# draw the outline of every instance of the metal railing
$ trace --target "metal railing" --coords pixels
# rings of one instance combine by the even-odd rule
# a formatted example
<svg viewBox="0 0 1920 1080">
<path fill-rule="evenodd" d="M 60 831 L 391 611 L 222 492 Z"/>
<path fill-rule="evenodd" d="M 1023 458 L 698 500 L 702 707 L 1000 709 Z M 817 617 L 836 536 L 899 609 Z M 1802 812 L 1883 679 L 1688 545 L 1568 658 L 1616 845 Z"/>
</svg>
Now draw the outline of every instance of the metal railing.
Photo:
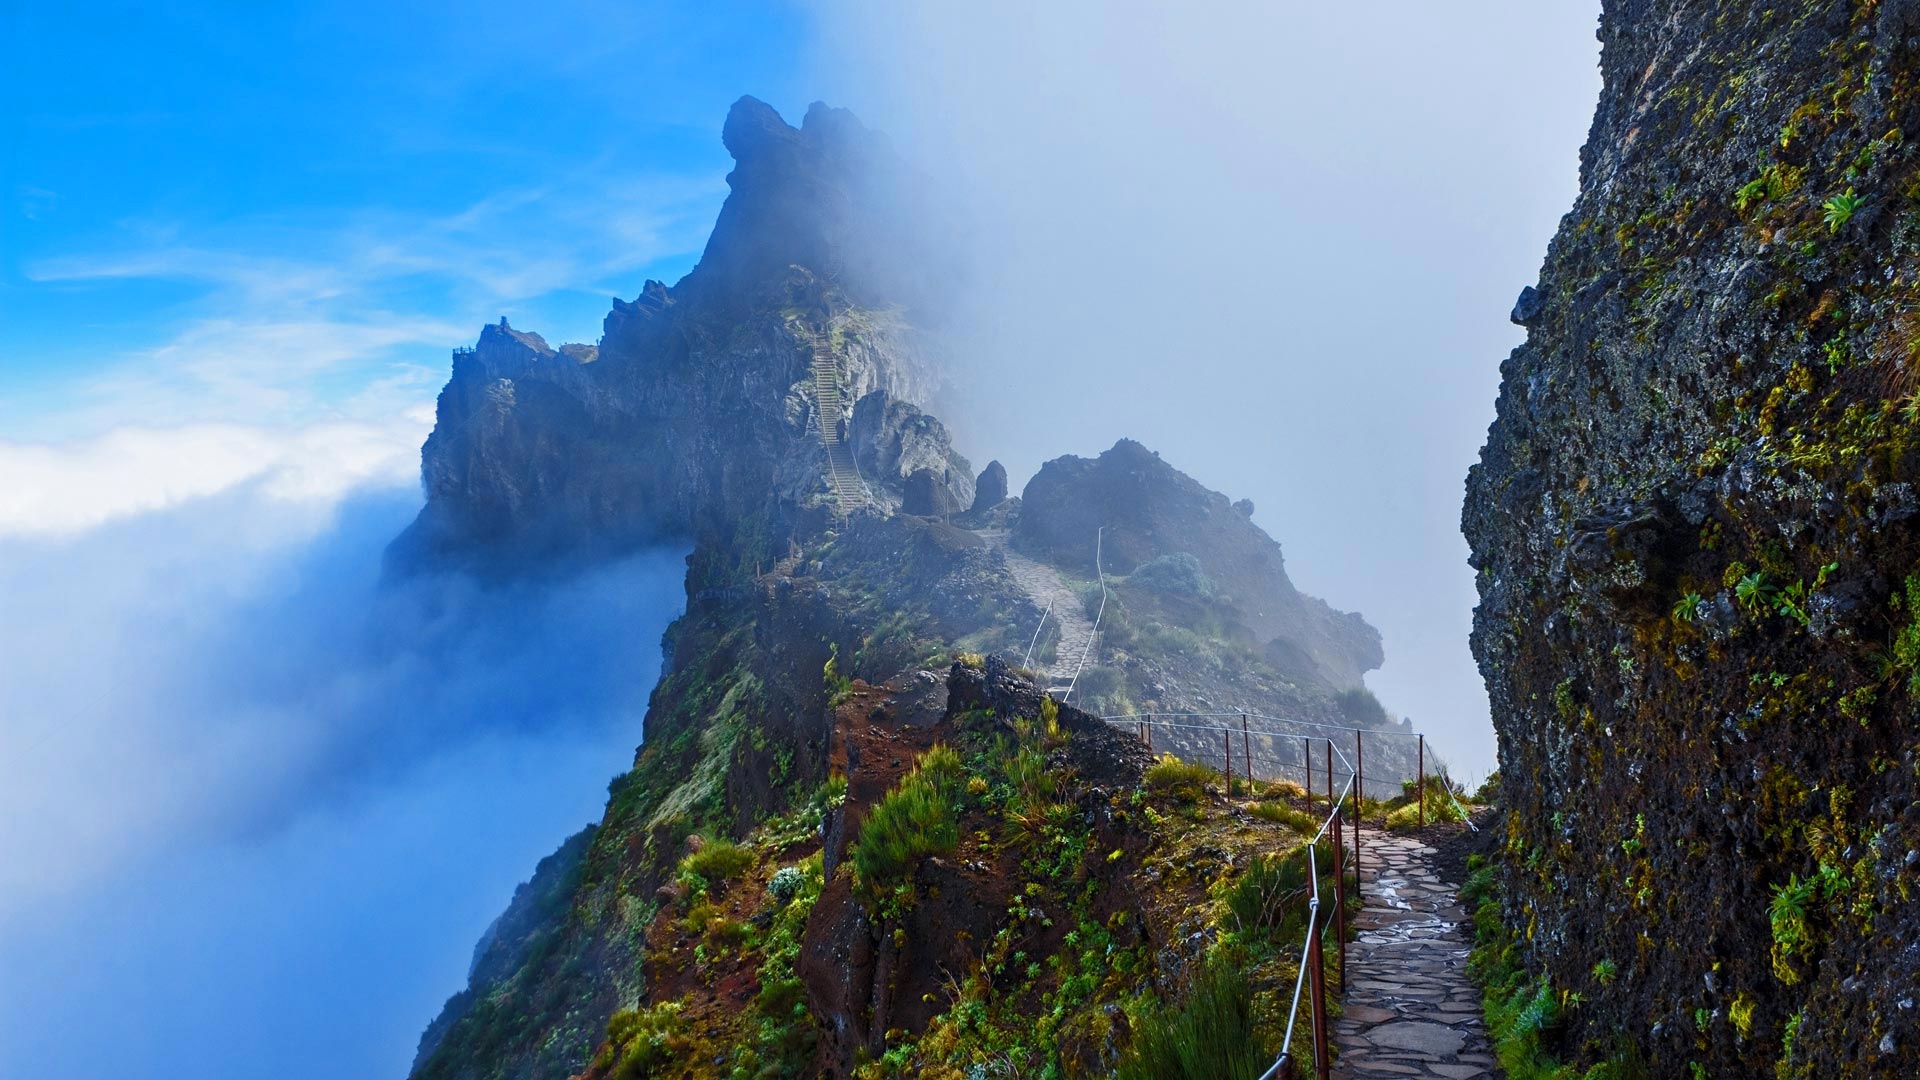
<svg viewBox="0 0 1920 1080">
<path fill-rule="evenodd" d="M 1049 599 L 1047 606 L 1043 612 L 1023 659 L 1021 667 L 1030 671 L 1032 656 L 1039 638 L 1056 600 Z"/>
<path fill-rule="evenodd" d="M 1361 896 L 1362 802 L 1364 795 L 1364 734 L 1415 737 L 1419 745 L 1416 799 L 1424 825 L 1426 791 L 1424 733 L 1382 731 L 1243 713 L 1154 713 L 1102 716 L 1112 726 L 1134 725 L 1136 735 L 1151 749 L 1155 730 L 1220 733 L 1227 790 L 1231 794 L 1234 770 L 1233 735 L 1240 734 L 1242 772 L 1251 794 L 1256 777 L 1255 762 L 1274 767 L 1279 778 L 1292 767 L 1304 769 L 1303 789 L 1311 813 L 1316 797 L 1312 763 L 1317 743 L 1325 747 L 1323 772 L 1327 813 L 1305 847 L 1309 873 L 1308 916 L 1283 1041 L 1277 1058 L 1257 1080 L 1278 1080 L 1288 1075 L 1303 996 L 1309 1010 L 1314 1075 L 1320 1080 L 1330 1077 L 1329 1016 L 1324 936 L 1332 928 L 1339 951 L 1335 969 L 1341 992 L 1345 991 L 1347 873 L 1353 873 L 1353 896 Z M 1298 763 L 1252 752 L 1253 736 L 1301 739 L 1301 759 Z M 1273 724 L 1348 732 L 1354 735 L 1355 756 L 1350 760 L 1334 738 L 1272 731 Z M 1323 839 L 1331 839 L 1332 915 L 1324 913 L 1318 846 Z M 1469 828 L 1478 831 L 1443 776 L 1442 787 Z M 1241 724 L 1184 722 L 1238 718 Z M 1352 849 L 1349 866 L 1346 833 L 1350 824 Z M 1336 757 L 1344 770 L 1336 773 Z M 1345 780 L 1336 793 L 1336 780 Z"/>
<path fill-rule="evenodd" d="M 1296 732 L 1272 730 L 1271 725 L 1344 732 L 1353 736 L 1355 752 L 1354 764 L 1349 766 L 1362 797 L 1366 797 L 1364 785 L 1364 738 L 1368 736 L 1409 738 L 1416 741 L 1416 790 L 1421 793 L 1418 803 L 1418 823 L 1423 827 L 1427 823 L 1425 793 L 1427 789 L 1426 736 L 1420 732 L 1364 728 L 1272 716 L 1250 711 L 1224 712 L 1151 712 L 1104 715 L 1101 719 L 1113 724 L 1132 723 L 1145 727 L 1147 745 L 1152 746 L 1152 731 L 1158 728 L 1173 730 L 1221 730 L 1227 732 L 1229 757 L 1231 753 L 1231 734 L 1236 730 L 1242 735 L 1246 755 L 1252 755 L 1252 736 L 1279 738 L 1293 736 Z M 1441 769 L 1436 774 L 1447 797 L 1470 831 L 1478 831 L 1453 789 L 1451 779 Z M 1217 724 L 1190 724 L 1183 721 L 1240 719 L 1240 728 Z M 1299 767 L 1291 762 L 1275 762 L 1290 767 Z"/>
<path fill-rule="evenodd" d="M 1066 686 L 1049 688 L 1048 694 L 1058 692 L 1062 703 L 1068 702 L 1077 686 L 1077 682 L 1084 668 L 1098 635 L 1109 593 L 1104 577 L 1102 553 L 1104 526 L 1100 526 L 1096 533 L 1096 573 L 1102 592 L 1101 600 L 1080 657 Z"/>
<path fill-rule="evenodd" d="M 1337 800 L 1333 800 L 1326 819 L 1306 845 L 1310 884 L 1308 925 L 1305 932 L 1282 1046 L 1273 1064 L 1258 1079 L 1267 1080 L 1283 1077 L 1293 1054 L 1292 1045 L 1297 1027 L 1302 995 L 1311 978 L 1312 995 L 1309 1001 L 1314 1065 L 1317 1077 L 1326 1080 L 1330 1076 L 1331 1060 L 1328 1035 L 1328 1005 L 1323 940 L 1328 925 L 1321 913 L 1321 890 L 1317 848 L 1323 836 L 1332 839 L 1332 873 L 1334 880 L 1334 927 L 1339 950 L 1338 976 L 1343 994 L 1346 987 L 1345 870 L 1343 864 L 1342 811 L 1354 789 L 1352 779 Z M 1356 822 L 1354 871 L 1356 896 L 1359 890 L 1358 827 Z M 1331 765 L 1332 740 L 1327 740 Z"/>
</svg>

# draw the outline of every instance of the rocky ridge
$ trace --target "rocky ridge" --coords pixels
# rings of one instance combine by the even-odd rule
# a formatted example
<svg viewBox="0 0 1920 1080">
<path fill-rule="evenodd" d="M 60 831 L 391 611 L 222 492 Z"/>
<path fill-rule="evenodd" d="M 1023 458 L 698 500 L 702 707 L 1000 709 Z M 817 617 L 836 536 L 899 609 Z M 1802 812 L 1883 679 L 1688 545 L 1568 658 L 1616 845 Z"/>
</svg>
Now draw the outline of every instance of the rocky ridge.
<svg viewBox="0 0 1920 1080">
<path fill-rule="evenodd" d="M 1095 460 L 1060 459 L 1014 498 L 997 463 L 976 478 L 931 409 L 943 370 L 928 285 L 939 255 L 875 248 L 905 210 L 875 176 L 896 168 L 883 143 L 843 112 L 816 105 L 796 130 L 759 102 L 743 98 L 725 124 L 733 188 L 698 267 L 673 287 L 650 281 L 634 302 L 615 300 L 598 346 L 554 346 L 501 320 L 456 357 L 422 461 L 428 506 L 391 551 L 393 573 L 551 574 L 651 542 L 688 544 L 687 612 L 671 626 L 633 769 L 612 782 L 604 818 L 544 864 L 481 947 L 470 981 L 426 1031 L 412 1076 L 445 1080 L 611 1076 L 666 1046 L 675 1076 L 871 1076 L 876 1059 L 904 1055 L 929 1067 L 980 1052 L 987 1035 L 939 1007 L 943 970 L 984 959 L 1025 879 L 1127 956 L 1072 1040 L 1019 1047 L 1079 1076 L 1114 1064 L 1131 1038 L 1114 1011 L 1127 994 L 1179 998 L 1193 962 L 1214 948 L 1206 890 L 1243 872 L 1248 854 L 1203 850 L 1199 817 L 1240 813 L 1226 793 L 1181 787 L 1191 820 L 1176 830 L 1139 824 L 1144 751 L 1090 714 L 1097 707 L 1195 708 L 1217 696 L 1304 718 L 1339 716 L 1333 696 L 1381 660 L 1377 633 L 1291 587 L 1278 546 L 1231 503 L 1127 441 Z M 1104 500 L 1115 506 L 1116 596 L 1075 707 L 1055 707 L 1002 658 L 1024 655 L 1043 609 L 995 537 L 1007 533 L 1068 599 L 1091 597 L 1091 531 Z M 949 794 L 974 823 L 957 848 L 982 870 L 929 857 L 888 894 L 854 866 L 868 815 L 906 786 L 946 739 L 987 787 Z M 993 1038 L 1025 1039 L 1045 997 L 1085 988 L 1061 972 L 1016 993 L 989 977 L 966 992 L 994 1017 Z M 871 498 L 849 507 L 831 480 L 825 446 L 844 440 Z M 1122 882 L 1150 857 L 1180 868 L 1082 911 L 1088 880 Z M 1290 985 L 1266 942 L 1261 993 Z M 1037 843 L 1073 849 L 1042 869 L 1022 861 Z M 1069 952 L 1063 924 L 1021 951 Z M 833 394 L 822 393 L 821 352 L 831 355 Z"/>
</svg>

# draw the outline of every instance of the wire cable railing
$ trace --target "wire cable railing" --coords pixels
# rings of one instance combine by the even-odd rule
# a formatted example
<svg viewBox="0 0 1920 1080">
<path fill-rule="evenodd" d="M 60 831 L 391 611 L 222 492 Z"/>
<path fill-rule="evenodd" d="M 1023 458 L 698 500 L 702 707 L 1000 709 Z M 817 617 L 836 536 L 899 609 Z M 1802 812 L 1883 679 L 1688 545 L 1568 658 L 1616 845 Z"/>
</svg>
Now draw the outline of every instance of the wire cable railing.
<svg viewBox="0 0 1920 1080">
<path fill-rule="evenodd" d="M 1309 870 L 1308 918 L 1279 1056 L 1257 1080 L 1279 1080 L 1290 1075 L 1289 1064 L 1299 1059 L 1294 1047 L 1303 1000 L 1309 1010 L 1314 1075 L 1322 1080 L 1330 1077 L 1331 1055 L 1328 1039 L 1328 964 L 1324 956 L 1324 937 L 1332 929 L 1340 951 L 1334 966 L 1343 993 L 1345 988 L 1347 873 L 1353 874 L 1353 896 L 1361 894 L 1361 807 L 1364 796 L 1364 735 L 1415 735 L 1420 745 L 1416 797 L 1423 825 L 1427 792 L 1423 733 L 1389 732 L 1242 713 L 1157 713 L 1102 716 L 1112 726 L 1136 725 L 1135 734 L 1151 748 L 1153 730 L 1220 733 L 1227 790 L 1232 793 L 1234 766 L 1233 735 L 1241 735 L 1241 770 L 1252 794 L 1257 780 L 1254 764 L 1271 766 L 1282 779 L 1287 769 L 1305 769 L 1304 791 L 1310 813 L 1318 796 L 1314 789 L 1313 760 L 1317 747 L 1324 747 L 1326 815 L 1304 847 Z M 1293 738 L 1296 734 L 1252 726 L 1256 718 L 1267 724 L 1283 724 L 1347 732 L 1355 735 L 1353 758 L 1330 736 L 1301 735 L 1301 759 L 1297 762 L 1253 752 L 1252 737 Z M 1318 844 L 1331 839 L 1331 898 L 1324 895 Z M 1478 831 L 1443 775 L 1442 787 L 1469 828 Z M 1238 726 L 1216 722 L 1227 717 L 1241 720 Z M 1351 827 L 1351 858 L 1345 833 Z M 1332 900 L 1330 916 L 1322 900 Z"/>
<path fill-rule="evenodd" d="M 1050 598 L 1046 607 L 1043 611 L 1021 665 L 1023 669 L 1031 670 L 1031 661 L 1039 638 L 1045 627 L 1046 622 L 1057 600 Z"/>
<path fill-rule="evenodd" d="M 1272 730 L 1268 725 L 1278 724 L 1298 728 L 1344 732 L 1353 736 L 1356 761 L 1363 757 L 1363 739 L 1368 736 L 1409 738 L 1416 742 L 1416 790 L 1420 792 L 1418 816 L 1419 825 L 1426 825 L 1426 735 L 1421 732 L 1359 727 L 1272 716 L 1247 710 L 1235 712 L 1173 712 L 1153 711 L 1103 715 L 1099 718 L 1111 724 L 1133 723 L 1145 727 L 1148 746 L 1152 746 L 1151 734 L 1156 728 L 1174 731 L 1219 730 L 1227 732 L 1229 740 L 1235 731 L 1242 735 L 1247 754 L 1251 754 L 1252 736 L 1278 738 L 1294 736 L 1297 732 Z M 1443 769 L 1435 773 L 1448 800 L 1470 831 L 1477 833 L 1478 829 L 1459 799 Z M 1190 720 L 1216 720 L 1237 718 L 1242 722 L 1237 729 L 1229 725 L 1183 723 Z M 1347 769 L 1358 778 L 1364 774 L 1355 762 L 1350 762 Z M 1360 793 L 1365 797 L 1364 779 L 1358 779 Z M 1299 767 L 1298 763 L 1286 762 L 1288 767 Z"/>
<path fill-rule="evenodd" d="M 1080 657 L 1068 682 L 1064 687 L 1050 687 L 1048 693 L 1060 693 L 1059 700 L 1063 703 L 1068 702 L 1077 686 L 1078 681 L 1097 638 L 1108 600 L 1109 592 L 1105 581 L 1102 556 L 1104 525 L 1096 531 L 1096 571 L 1101 589 L 1101 600 Z"/>
</svg>

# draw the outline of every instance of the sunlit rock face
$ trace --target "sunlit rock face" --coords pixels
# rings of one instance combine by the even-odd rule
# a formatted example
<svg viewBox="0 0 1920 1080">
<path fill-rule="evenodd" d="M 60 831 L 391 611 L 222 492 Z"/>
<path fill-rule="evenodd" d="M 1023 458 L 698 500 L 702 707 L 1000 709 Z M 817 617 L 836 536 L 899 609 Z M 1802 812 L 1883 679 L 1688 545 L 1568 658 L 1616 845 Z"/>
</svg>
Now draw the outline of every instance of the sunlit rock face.
<svg viewBox="0 0 1920 1080">
<path fill-rule="evenodd" d="M 1481 592 L 1472 642 L 1492 697 L 1508 816 L 1505 913 L 1536 971 L 1581 1002 L 1567 1012 L 1561 1050 L 1587 1062 L 1632 1045 L 1657 1075 L 1768 1076 L 1894 1076 L 1920 1073 L 1920 929 L 1916 731 L 1920 525 L 1912 485 L 1920 466 L 1914 411 L 1920 161 L 1907 139 L 1920 130 L 1920 6 L 1909 2 L 1703 5 L 1609 1 L 1601 22 L 1605 85 L 1582 161 L 1582 191 L 1512 316 L 1529 334 L 1503 365 L 1497 419 L 1469 482 L 1463 522 Z"/>
<path fill-rule="evenodd" d="M 851 422 L 862 399 L 884 394 L 880 415 L 910 410 L 916 422 L 887 427 L 878 455 L 895 467 L 873 478 L 879 499 L 897 504 L 912 469 L 937 464 L 957 475 L 949 495 L 966 507 L 973 478 L 936 419 L 918 413 L 934 392 L 937 370 L 903 311 L 924 294 L 937 260 L 923 259 L 915 276 L 887 273 L 913 253 L 892 174 L 897 167 L 884 143 L 845 112 L 816 105 L 795 129 L 763 103 L 745 97 L 732 108 L 722 136 L 736 162 L 729 194 L 699 265 L 675 286 L 648 281 L 634 301 L 614 300 L 599 345 L 550 347 L 540 336 L 501 323 L 485 328 L 473 350 L 458 350 L 421 463 L 427 506 L 392 552 L 399 569 L 456 563 L 514 572 L 570 553 L 619 551 L 662 540 L 727 541 L 745 523 L 754 522 L 764 547 L 810 520 L 826 497 L 820 426 Z M 838 363 L 838 415 L 823 417 L 812 362 L 816 340 L 828 343 Z"/>
</svg>

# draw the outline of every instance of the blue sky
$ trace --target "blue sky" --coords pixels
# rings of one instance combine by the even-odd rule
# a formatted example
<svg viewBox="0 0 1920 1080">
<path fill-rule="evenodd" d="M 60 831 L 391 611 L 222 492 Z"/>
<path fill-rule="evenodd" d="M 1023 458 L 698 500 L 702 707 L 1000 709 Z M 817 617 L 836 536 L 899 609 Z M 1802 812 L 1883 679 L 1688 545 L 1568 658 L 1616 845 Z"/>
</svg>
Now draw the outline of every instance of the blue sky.
<svg viewBox="0 0 1920 1080">
<path fill-rule="evenodd" d="M 417 507 L 417 454 L 453 348 L 502 313 L 557 340 L 595 340 L 610 297 L 689 269 L 725 193 L 720 120 L 742 92 L 797 110 L 807 21 L 788 4 L 73 4 L 0 0 L 0 319 L 0 734 L 0 1076 L 330 1080 L 403 1075 L 422 1027 L 462 981 L 473 944 L 542 855 L 600 812 L 607 780 L 630 762 L 664 627 L 680 600 L 680 552 L 647 553 L 552 595 L 375 597 L 380 549 Z"/>
<path fill-rule="evenodd" d="M 10 331 L 0 367 L 0 439 L 71 441 L 126 423 L 379 421 L 438 389 L 448 348 L 500 313 L 559 337 L 595 338 L 610 294 L 633 295 L 646 275 L 674 278 L 690 266 L 725 188 L 718 123 L 733 98 L 751 91 L 789 110 L 804 103 L 794 83 L 806 26 L 798 9 L 777 3 L 402 4 L 68 4 L 21 0 L 5 5 L 7 40 L 19 42 L 0 78 L 5 104 L 4 246 L 0 248 L 0 299 Z"/>
</svg>

